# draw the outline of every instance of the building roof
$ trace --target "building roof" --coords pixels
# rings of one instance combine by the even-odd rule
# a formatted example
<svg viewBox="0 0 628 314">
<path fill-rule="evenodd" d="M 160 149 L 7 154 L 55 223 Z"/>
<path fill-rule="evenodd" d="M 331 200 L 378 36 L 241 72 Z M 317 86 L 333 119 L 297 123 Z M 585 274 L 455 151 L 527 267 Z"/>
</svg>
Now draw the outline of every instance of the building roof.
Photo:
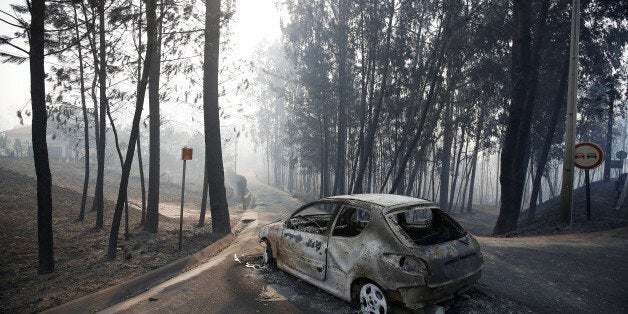
<svg viewBox="0 0 628 314">
<path fill-rule="evenodd" d="M 2 132 L 3 133 L 6 135 L 11 135 L 15 136 L 22 135 L 30 135 L 32 132 L 32 128 L 29 124 L 29 126 L 25 126 L 16 128 Z"/>
</svg>

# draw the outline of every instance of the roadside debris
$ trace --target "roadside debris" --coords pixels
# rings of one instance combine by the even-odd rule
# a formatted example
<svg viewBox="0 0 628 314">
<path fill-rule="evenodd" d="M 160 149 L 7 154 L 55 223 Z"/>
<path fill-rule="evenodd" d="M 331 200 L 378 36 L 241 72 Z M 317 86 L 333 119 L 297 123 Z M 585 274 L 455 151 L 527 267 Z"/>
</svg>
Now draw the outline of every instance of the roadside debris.
<svg viewBox="0 0 628 314">
<path fill-rule="evenodd" d="M 239 258 L 237 254 L 234 254 L 234 260 L 237 264 L 235 265 L 242 265 L 245 267 L 255 269 L 259 269 L 264 267 L 265 266 L 262 261 L 263 259 L 262 257 L 257 255 L 253 255 L 241 254 Z"/>
</svg>

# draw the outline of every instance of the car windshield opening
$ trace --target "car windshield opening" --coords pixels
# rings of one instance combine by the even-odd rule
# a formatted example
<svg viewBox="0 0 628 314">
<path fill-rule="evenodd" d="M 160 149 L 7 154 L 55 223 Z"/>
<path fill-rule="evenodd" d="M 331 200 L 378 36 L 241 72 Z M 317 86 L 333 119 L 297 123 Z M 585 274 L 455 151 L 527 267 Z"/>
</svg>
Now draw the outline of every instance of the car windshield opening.
<svg viewBox="0 0 628 314">
<path fill-rule="evenodd" d="M 326 234 L 332 217 L 338 210 L 340 206 L 339 204 L 319 203 L 307 207 L 293 215 L 288 221 L 288 228 L 304 232 L 323 235 Z"/>
<path fill-rule="evenodd" d="M 393 230 L 398 230 L 401 235 L 408 238 L 417 245 L 428 245 L 441 243 L 457 239 L 464 236 L 464 231 L 445 214 L 433 207 L 427 207 L 415 206 L 399 211 L 395 211 L 387 216 L 388 220 L 398 227 Z"/>
</svg>

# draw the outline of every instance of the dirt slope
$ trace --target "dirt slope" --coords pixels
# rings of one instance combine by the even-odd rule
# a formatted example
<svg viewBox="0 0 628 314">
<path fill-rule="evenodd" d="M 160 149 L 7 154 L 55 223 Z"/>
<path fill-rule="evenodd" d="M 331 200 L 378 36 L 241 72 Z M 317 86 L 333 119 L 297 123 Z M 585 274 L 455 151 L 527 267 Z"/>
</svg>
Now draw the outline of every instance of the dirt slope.
<svg viewBox="0 0 628 314">
<path fill-rule="evenodd" d="M 106 200 L 104 217 L 105 225 L 103 230 L 94 230 L 95 213 L 88 210 L 84 221 L 76 222 L 81 201 L 82 175 L 73 165 L 61 164 L 52 164 L 53 184 L 53 219 L 56 271 L 49 275 L 37 275 L 36 185 L 32 162 L 0 158 L 0 312 L 31 312 L 45 309 L 122 282 L 174 261 L 181 256 L 189 255 L 211 244 L 211 227 L 196 228 L 198 215 L 185 215 L 184 228 L 183 252 L 179 255 L 177 246 L 179 220 L 160 216 L 159 232 L 155 235 L 143 231 L 140 225 L 140 211 L 132 205 L 130 212 L 130 240 L 124 241 L 123 224 L 121 228 L 118 259 L 108 262 L 104 257 L 106 253 L 116 189 L 111 189 L 117 179 L 110 175 L 106 182 Z M 175 194 L 166 187 L 162 190 L 166 196 Z M 186 205 L 194 208 L 189 211 L 197 211 L 198 206 Z M 174 206 L 165 201 L 163 206 Z M 233 206 L 236 213 L 239 207 Z M 90 196 L 88 204 L 93 202 Z"/>
</svg>

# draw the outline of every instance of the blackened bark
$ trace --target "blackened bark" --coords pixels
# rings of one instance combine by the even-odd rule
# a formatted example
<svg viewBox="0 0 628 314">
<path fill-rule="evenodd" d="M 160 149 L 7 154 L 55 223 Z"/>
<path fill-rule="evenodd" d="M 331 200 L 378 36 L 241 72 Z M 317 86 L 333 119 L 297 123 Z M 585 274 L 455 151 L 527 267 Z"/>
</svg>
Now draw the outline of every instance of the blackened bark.
<svg viewBox="0 0 628 314">
<path fill-rule="evenodd" d="M 361 50 L 363 54 L 361 62 L 361 90 L 359 112 L 360 119 L 359 122 L 359 131 L 357 147 L 357 152 L 354 159 L 351 173 L 351 177 L 349 185 L 348 192 L 354 191 L 355 180 L 357 172 L 358 162 L 361 157 L 363 151 L 366 120 L 367 102 L 367 96 L 369 84 L 371 76 L 371 72 L 370 68 L 372 68 L 370 60 L 368 62 L 365 56 L 366 52 L 366 49 L 364 44 L 365 40 L 362 35 L 360 43 Z M 361 22 L 363 27 L 364 20 L 362 12 L 362 17 Z"/>
<path fill-rule="evenodd" d="M 146 194 L 145 178 L 143 164 L 141 149 L 141 134 L 138 134 L 137 141 L 137 152 L 140 180 L 142 200 L 141 225 L 144 225 L 146 220 L 147 203 Z M 139 89 L 141 83 L 142 71 L 143 70 L 142 65 L 142 1 L 139 1 L 138 26 L 138 54 L 137 58 L 138 66 L 138 70 L 137 74 L 138 78 L 137 84 Z"/>
<path fill-rule="evenodd" d="M 220 0 L 206 0 L 206 7 L 203 83 L 205 137 L 205 143 L 206 163 L 209 181 L 210 208 L 212 217 L 212 231 L 216 234 L 226 234 L 231 232 L 228 207 L 224 182 L 224 172 L 221 145 L 218 84 L 219 62 L 220 22 L 221 15 Z"/>
<path fill-rule="evenodd" d="M 519 216 L 529 154 L 529 139 L 532 116 L 534 109 L 534 101 L 538 79 L 539 53 L 550 1 L 544 0 L 539 10 L 539 17 L 534 34 L 534 44 L 531 39 L 531 5 L 528 1 L 518 0 L 513 0 L 513 11 L 514 23 L 512 53 L 512 64 L 511 78 L 512 82 L 511 105 L 509 109 L 509 117 L 502 149 L 500 178 L 502 197 L 500 212 L 492 234 L 498 235 L 516 230 Z"/>
<path fill-rule="evenodd" d="M 607 115 L 607 127 L 605 149 L 605 157 L 603 173 L 603 182 L 610 182 L 611 170 L 612 151 L 613 133 L 614 111 L 614 104 L 616 95 L 612 77 L 613 76 L 609 76 L 607 83 L 608 92 L 609 100 L 609 107 Z"/>
<path fill-rule="evenodd" d="M 201 206 L 198 226 L 200 227 L 204 226 L 204 224 L 206 213 L 206 209 L 208 194 L 209 184 L 207 168 L 207 163 L 205 163 L 204 170 L 204 177 L 203 182 Z"/>
<path fill-rule="evenodd" d="M 439 207 L 444 210 L 448 209 L 449 184 L 450 176 L 451 152 L 454 133 L 452 132 L 451 119 L 452 110 L 451 107 L 451 102 L 444 105 L 446 106 L 445 118 L 443 119 L 444 127 L 443 134 L 444 138 L 442 150 L 440 158 L 441 163 L 439 195 Z"/>
<path fill-rule="evenodd" d="M 329 146 L 330 146 L 328 126 L 327 120 L 325 116 L 325 109 L 320 114 L 319 120 L 321 129 L 320 158 L 320 175 L 321 181 L 319 194 L 319 198 L 323 198 L 329 196 Z"/>
<path fill-rule="evenodd" d="M 107 65 L 106 54 L 105 29 L 105 8 L 104 4 L 105 0 L 101 0 L 98 4 L 99 24 L 99 66 L 98 70 L 99 90 L 99 109 L 100 115 L 99 126 L 98 157 L 97 177 L 95 191 L 94 206 L 96 209 L 96 229 L 103 229 L 104 200 L 104 169 L 105 157 L 106 135 L 106 122 L 105 118 L 107 105 L 106 84 L 107 75 L 106 70 Z"/>
<path fill-rule="evenodd" d="M 548 126 L 548 130 L 544 140 L 543 148 L 536 167 L 537 170 L 534 177 L 528 212 L 528 223 L 532 223 L 535 218 L 537 201 L 540 191 L 542 178 L 547 161 L 552 142 L 558 121 L 560 110 L 565 102 L 567 90 L 569 67 L 569 58 L 565 57 L 565 61 L 562 66 L 559 86 L 553 102 L 553 111 Z"/>
<path fill-rule="evenodd" d="M 338 44 L 338 105 L 338 126 L 337 149 L 337 158 L 334 194 L 345 194 L 346 190 L 346 150 L 347 124 L 346 109 L 349 104 L 349 86 L 347 76 L 347 29 L 348 1 L 339 1 Z"/>
<path fill-rule="evenodd" d="M 478 119 L 478 123 L 476 127 L 476 131 L 474 143 L 474 149 L 472 154 L 471 167 L 472 167 L 471 172 L 469 192 L 468 198 L 468 202 L 466 208 L 466 212 L 472 212 L 473 198 L 474 190 L 477 165 L 478 156 L 480 145 L 480 141 L 482 133 L 483 128 L 485 111 L 485 107 L 481 105 L 481 108 Z"/>
<path fill-rule="evenodd" d="M 78 221 L 84 220 L 87 197 L 89 182 L 89 175 L 90 171 L 89 162 L 90 158 L 89 139 L 89 123 L 88 114 L 86 106 L 85 88 L 84 81 L 84 66 L 83 61 L 82 46 L 79 40 L 80 36 L 79 31 L 76 6 L 73 4 L 75 30 L 75 36 L 78 42 L 77 49 L 78 47 L 79 69 L 80 93 L 84 127 L 84 177 L 83 188 L 81 204 Z"/>
<path fill-rule="evenodd" d="M 391 39 L 393 24 L 392 26 L 395 9 L 395 1 L 393 0 L 391 4 L 388 20 L 388 26 L 387 28 L 384 61 L 383 65 L 381 87 L 371 120 L 369 124 L 363 148 L 360 155 L 360 159 L 353 192 L 357 194 L 363 192 L 363 183 L 365 171 L 370 158 L 372 158 L 375 136 L 379 122 L 379 118 L 388 82 L 388 75 L 390 60 Z"/>
<path fill-rule="evenodd" d="M 390 194 L 395 193 L 404 175 L 407 164 L 422 136 L 428 112 L 433 104 L 435 92 L 439 85 L 440 72 L 443 59 L 443 50 L 446 45 L 444 42 L 441 46 L 439 56 L 431 72 L 432 74 L 428 94 L 426 100 L 423 101 L 421 105 L 421 115 L 417 127 L 417 131 L 408 145 L 403 157 L 401 160 L 394 179 L 390 192 Z M 439 111 L 443 109 L 440 107 Z"/>
<path fill-rule="evenodd" d="M 97 169 L 100 162 L 101 151 L 100 148 L 100 121 L 98 105 L 98 99 L 96 93 L 96 87 L 98 79 L 99 67 L 98 48 L 97 50 L 95 39 L 96 34 L 95 27 L 95 14 L 92 14 L 90 18 L 88 15 L 86 5 L 84 1 L 80 2 L 82 12 L 86 22 L 87 32 L 87 37 L 89 45 L 89 50 L 92 55 L 93 66 L 95 73 L 92 80 L 90 88 L 90 95 L 93 105 L 94 130 L 95 140 Z M 97 211 L 98 208 L 96 195 L 98 195 L 100 189 L 102 189 L 102 186 L 98 186 L 98 181 L 97 179 L 95 188 L 94 197 L 92 201 L 92 206 L 91 211 Z"/>
<path fill-rule="evenodd" d="M 119 139 L 117 131 L 111 113 L 109 106 L 107 106 L 107 115 L 109 119 L 111 127 L 114 137 L 114 141 L 119 160 L 122 168 L 124 167 L 124 161 L 119 143 Z M 125 200 L 124 208 L 125 212 L 125 240 L 128 240 L 129 236 L 128 219 L 128 196 Z"/>
<path fill-rule="evenodd" d="M 461 186 L 463 183 L 464 187 L 462 193 L 458 193 L 458 201 L 462 196 L 462 201 L 460 202 L 456 202 L 456 204 L 459 204 L 460 213 L 464 212 L 465 203 L 467 195 L 467 189 L 468 189 L 471 169 L 470 164 L 467 159 L 466 161 L 465 159 L 465 166 L 463 172 L 464 176 L 461 179 Z M 469 142 L 467 142 L 465 146 L 465 152 L 468 147 Z"/>
<path fill-rule="evenodd" d="M 141 224 L 143 225 L 145 224 L 146 214 L 146 196 L 145 179 L 143 167 L 143 163 L 141 149 L 140 135 L 138 133 L 137 142 L 136 140 L 137 146 L 137 153 L 139 170 L 142 200 L 141 219 Z"/>
<path fill-rule="evenodd" d="M 417 184 L 418 192 L 416 196 L 420 198 L 420 193 L 421 185 L 420 178 L 417 177 L 419 170 L 424 169 L 423 161 L 426 150 L 424 144 L 422 144 L 418 153 L 413 167 L 410 174 L 407 187 L 406 187 L 404 195 L 411 196 L 414 188 L 415 183 Z M 419 179 L 419 182 L 415 182 Z"/>
<path fill-rule="evenodd" d="M 44 0 L 31 2 L 30 54 L 30 64 L 32 111 L 33 115 L 32 124 L 32 138 L 37 184 L 37 200 L 38 208 L 37 212 L 38 222 L 38 248 L 39 264 L 38 273 L 43 274 L 53 273 L 54 269 L 53 236 L 52 223 L 52 199 L 51 190 L 52 180 L 49 165 L 46 136 L 47 124 L 47 115 L 45 97 L 44 43 L 44 27 L 45 7 Z"/>
<path fill-rule="evenodd" d="M 119 187 L 118 196 L 114 213 L 110 235 L 107 256 L 110 259 L 115 259 L 116 255 L 119 230 L 123 207 L 127 196 L 127 190 L 129 177 L 135 149 L 139 135 L 139 128 L 148 78 L 149 67 L 149 62 L 157 44 L 156 25 L 156 7 L 155 0 L 146 0 L 147 34 L 148 41 L 147 46 L 147 52 L 141 77 L 138 85 L 136 107 L 132 124 L 131 133 L 122 172 L 121 181 Z"/>
<path fill-rule="evenodd" d="M 158 231 L 159 215 L 160 181 L 160 111 L 159 96 L 161 47 L 161 42 L 159 34 L 155 33 L 156 39 L 153 53 L 151 57 L 149 69 L 149 84 L 148 88 L 149 108 L 149 171 L 148 200 L 146 218 L 146 222 L 144 226 L 144 230 L 154 233 Z"/>
<path fill-rule="evenodd" d="M 457 147 L 459 152 L 454 155 L 455 160 L 455 164 L 452 183 L 451 182 L 449 201 L 447 211 L 455 211 L 454 197 L 456 190 L 457 182 L 459 175 L 460 168 L 460 164 L 462 159 L 462 150 L 464 145 L 465 135 L 465 129 L 462 129 L 461 137 Z M 456 147 L 454 144 L 454 151 Z"/>
</svg>

